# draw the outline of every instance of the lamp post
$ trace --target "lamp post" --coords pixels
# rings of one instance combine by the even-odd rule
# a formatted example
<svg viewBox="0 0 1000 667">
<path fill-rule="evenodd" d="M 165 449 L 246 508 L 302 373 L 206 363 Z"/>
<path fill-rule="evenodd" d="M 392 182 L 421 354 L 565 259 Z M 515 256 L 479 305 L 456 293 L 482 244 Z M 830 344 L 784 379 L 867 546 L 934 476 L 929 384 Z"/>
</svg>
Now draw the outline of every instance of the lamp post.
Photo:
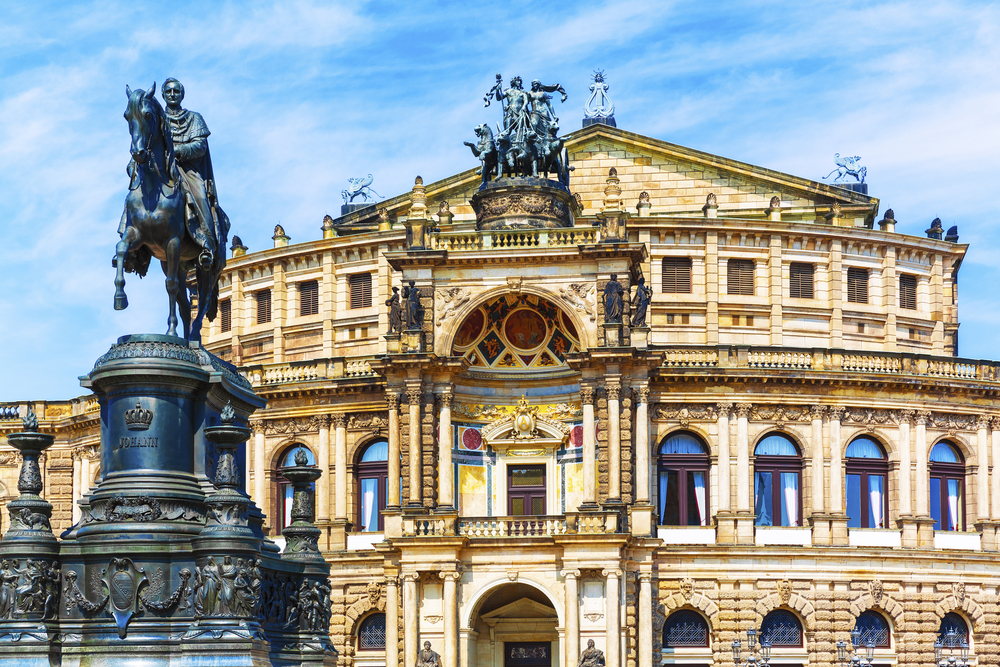
<svg viewBox="0 0 1000 667">
<path fill-rule="evenodd" d="M 964 637 L 959 638 L 956 630 L 953 628 L 946 632 L 944 639 L 939 639 L 934 643 L 935 659 L 936 664 L 940 667 L 967 667 L 969 648 L 968 643 Z M 957 648 L 959 651 L 959 656 L 954 655 Z M 948 649 L 948 654 L 946 658 L 944 649 Z"/>
<path fill-rule="evenodd" d="M 742 651 L 743 647 L 741 642 L 738 638 L 732 642 L 732 649 L 734 665 L 737 667 L 755 667 L 758 665 L 767 666 L 769 662 L 771 653 L 771 641 L 762 639 L 759 646 L 760 657 L 757 656 L 757 637 L 758 633 L 756 629 L 751 628 L 746 630 L 746 648 L 748 652 L 745 658 L 742 658 Z"/>
<path fill-rule="evenodd" d="M 874 652 L 875 646 L 874 641 L 870 640 L 865 643 L 864 650 L 864 654 L 860 654 L 861 644 L 861 630 L 856 627 L 851 631 L 851 651 L 848 655 L 847 644 L 842 640 L 837 642 L 837 655 L 838 661 L 841 665 L 845 665 L 849 664 L 853 667 L 871 667 L 874 656 Z"/>
</svg>

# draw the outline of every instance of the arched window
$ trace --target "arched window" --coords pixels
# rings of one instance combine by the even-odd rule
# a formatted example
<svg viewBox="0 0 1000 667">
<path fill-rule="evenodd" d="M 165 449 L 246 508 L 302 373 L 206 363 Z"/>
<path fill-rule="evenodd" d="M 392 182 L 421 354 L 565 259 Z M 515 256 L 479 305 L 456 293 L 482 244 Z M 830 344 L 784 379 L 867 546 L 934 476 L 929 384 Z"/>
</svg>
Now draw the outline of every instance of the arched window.
<svg viewBox="0 0 1000 667">
<path fill-rule="evenodd" d="M 702 616 L 691 610 L 682 610 L 672 613 L 664 624 L 663 647 L 708 647 L 709 628 L 706 622 Z"/>
<path fill-rule="evenodd" d="M 887 485 L 888 473 L 888 462 L 885 452 L 877 442 L 867 437 L 858 437 L 851 442 L 846 451 L 846 487 L 848 526 L 858 528 L 886 528 L 888 515 Z"/>
<path fill-rule="evenodd" d="M 855 628 L 858 632 L 857 646 L 866 647 L 870 641 L 877 648 L 890 648 L 890 636 L 889 623 L 878 613 L 870 610 L 861 613 L 856 619 Z M 855 636 L 852 632 L 852 642 Z"/>
<path fill-rule="evenodd" d="M 965 520 L 965 508 L 964 485 L 965 467 L 963 458 L 957 447 L 949 442 L 943 441 L 935 444 L 930 453 L 930 487 L 929 491 L 931 516 L 935 521 L 934 530 L 960 531 L 964 530 Z"/>
<path fill-rule="evenodd" d="M 689 433 L 680 432 L 669 435 L 661 444 L 658 465 L 658 492 L 660 525 L 674 525 L 709 526 L 708 485 L 709 458 L 707 450 L 701 440 Z"/>
<path fill-rule="evenodd" d="M 379 440 L 369 444 L 362 452 L 356 469 L 357 515 L 357 530 L 364 532 L 376 532 L 384 530 L 384 518 L 382 513 L 387 504 L 388 444 L 387 440 Z"/>
<path fill-rule="evenodd" d="M 277 524 L 275 528 L 278 533 L 292 523 L 291 514 L 294 488 L 290 482 L 282 476 L 279 469 L 276 474 L 277 484 Z M 294 458 L 297 451 L 301 448 L 306 453 L 308 465 L 315 465 L 315 458 L 311 450 L 302 445 L 296 444 L 287 448 L 280 458 L 279 468 L 296 466 Z M 313 506 L 315 508 L 315 482 L 310 487 Z"/>
<path fill-rule="evenodd" d="M 943 616 L 939 629 L 938 640 L 944 643 L 944 647 L 959 647 L 963 641 L 968 645 L 969 639 L 969 633 L 968 626 L 964 618 L 957 613 L 951 612 Z M 955 642 L 953 646 L 950 642 Z"/>
<path fill-rule="evenodd" d="M 789 611 L 778 609 L 769 613 L 762 622 L 760 630 L 760 642 L 770 641 L 772 647 L 801 647 L 803 643 L 802 639 L 803 635 L 801 623 L 797 617 Z"/>
<path fill-rule="evenodd" d="M 788 437 L 778 434 L 771 434 L 761 440 L 756 447 L 754 465 L 756 526 L 802 526 L 801 485 L 801 475 L 802 463 L 798 448 Z"/>
<path fill-rule="evenodd" d="M 358 632 L 358 650 L 384 650 L 386 646 L 386 619 L 384 613 L 377 613 L 371 615 L 364 619 L 360 625 Z"/>
</svg>

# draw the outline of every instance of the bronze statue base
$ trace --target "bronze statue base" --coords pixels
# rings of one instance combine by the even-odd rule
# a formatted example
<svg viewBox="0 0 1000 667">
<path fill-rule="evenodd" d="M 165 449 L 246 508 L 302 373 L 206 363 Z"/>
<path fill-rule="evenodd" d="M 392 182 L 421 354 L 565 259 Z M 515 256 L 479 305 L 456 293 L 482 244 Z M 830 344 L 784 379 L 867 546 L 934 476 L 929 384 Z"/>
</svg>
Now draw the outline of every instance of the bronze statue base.
<svg viewBox="0 0 1000 667">
<path fill-rule="evenodd" d="M 579 207 L 575 199 L 564 186 L 557 181 L 540 178 L 526 177 L 522 178 L 502 178 L 489 182 L 472 197 L 471 203 L 476 213 L 477 229 L 481 231 L 492 230 L 572 227 Z"/>
</svg>

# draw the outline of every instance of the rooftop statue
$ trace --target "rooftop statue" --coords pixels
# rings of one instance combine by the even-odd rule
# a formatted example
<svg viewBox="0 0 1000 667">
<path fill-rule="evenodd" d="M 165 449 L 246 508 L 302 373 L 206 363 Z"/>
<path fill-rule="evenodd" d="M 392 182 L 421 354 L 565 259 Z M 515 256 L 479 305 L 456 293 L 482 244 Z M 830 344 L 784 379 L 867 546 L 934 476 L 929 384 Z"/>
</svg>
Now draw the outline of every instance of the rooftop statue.
<svg viewBox="0 0 1000 667">
<path fill-rule="evenodd" d="M 614 105 L 608 93 L 608 84 L 604 81 L 604 71 L 598 70 L 594 72 L 593 79 L 594 83 L 590 87 L 591 95 L 585 106 L 585 118 L 610 118 L 614 116 Z"/>
<path fill-rule="evenodd" d="M 568 156 L 558 135 L 559 126 L 549 93 L 559 92 L 564 103 L 568 96 L 560 84 L 544 85 L 538 80 L 533 81 L 529 91 L 524 90 L 521 77 L 513 77 L 508 88 L 503 88 L 502 76 L 498 73 L 495 86 L 484 97 L 485 107 L 495 100 L 501 103 L 503 111 L 503 122 L 495 136 L 487 124 L 476 127 L 477 143 L 464 142 L 482 162 L 483 186 L 492 178 L 500 178 L 505 174 L 514 177 L 537 177 L 541 174 L 555 174 L 561 184 L 568 186 Z"/>
<path fill-rule="evenodd" d="M 124 272 L 132 272 L 144 277 L 152 257 L 160 260 L 165 275 L 169 304 L 167 335 L 177 336 L 178 308 L 182 324 L 182 338 L 199 341 L 203 318 L 215 319 L 218 302 L 218 281 L 226 262 L 224 249 L 230 226 L 228 218 L 217 202 L 213 171 L 207 139 L 210 133 L 200 114 L 181 108 L 185 88 L 175 79 L 167 79 L 160 90 L 167 105 L 166 112 L 155 97 L 155 84 L 147 91 L 126 87 L 128 102 L 125 115 L 131 137 L 131 159 L 127 171 L 130 177 L 129 189 L 118 231 L 121 238 L 116 247 L 115 310 L 127 309 Z M 197 279 L 198 310 L 192 321 L 184 278 L 193 268 Z"/>
<path fill-rule="evenodd" d="M 366 203 L 370 201 L 374 201 L 376 197 L 382 197 L 369 187 L 373 181 L 373 177 L 370 173 L 367 177 L 361 178 L 349 178 L 350 187 L 342 191 L 342 197 L 347 205 L 352 203 L 356 197 L 362 197 L 362 202 Z"/>
<path fill-rule="evenodd" d="M 859 166 L 860 156 L 846 157 L 841 157 L 839 153 L 835 153 L 835 163 L 838 167 L 822 178 L 825 180 L 835 173 L 837 174 L 833 181 L 834 183 L 841 182 L 848 176 L 852 176 L 860 183 L 864 183 L 867 171 L 865 167 Z"/>
</svg>

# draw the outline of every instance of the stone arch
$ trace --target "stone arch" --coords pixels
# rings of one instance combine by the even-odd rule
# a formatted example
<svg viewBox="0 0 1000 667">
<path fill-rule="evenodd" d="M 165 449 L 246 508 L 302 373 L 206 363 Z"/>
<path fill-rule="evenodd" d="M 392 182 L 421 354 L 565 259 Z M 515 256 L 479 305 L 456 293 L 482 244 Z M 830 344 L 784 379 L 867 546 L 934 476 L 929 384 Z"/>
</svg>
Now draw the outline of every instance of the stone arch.
<svg viewBox="0 0 1000 667">
<path fill-rule="evenodd" d="M 372 613 L 377 612 L 384 613 L 386 608 L 386 598 L 383 582 L 372 581 L 369 585 L 369 590 L 363 595 L 345 611 L 345 635 L 350 638 L 349 642 L 352 646 L 359 622 Z M 378 587 L 377 595 L 372 596 L 374 585 Z M 389 637 L 389 633 L 387 628 L 387 642 Z"/>
<path fill-rule="evenodd" d="M 657 432 L 652 446 L 651 456 L 655 457 L 659 455 L 660 448 L 664 441 L 672 435 L 676 433 L 689 433 L 699 439 L 706 448 L 707 455 L 712 456 L 717 456 L 717 442 L 713 448 L 713 440 L 706 428 L 690 423 L 686 426 L 679 424 L 670 425 L 665 432 L 661 433 Z"/>
<path fill-rule="evenodd" d="M 572 320 L 573 324 L 580 336 L 580 344 L 584 351 L 597 345 L 596 328 L 587 326 L 585 322 L 580 318 L 579 311 L 558 294 L 530 284 L 523 284 L 517 293 L 531 294 L 547 300 L 554 304 Z M 477 308 L 491 299 L 513 291 L 506 285 L 485 290 L 473 297 L 455 314 L 454 321 L 459 324 L 449 332 L 442 331 L 441 335 L 435 334 L 435 352 L 449 357 L 460 326 Z"/>
<path fill-rule="evenodd" d="M 952 435 L 947 433 L 928 442 L 927 456 L 929 461 L 930 451 L 939 443 L 943 441 L 947 441 L 959 450 L 963 458 L 963 462 L 966 467 L 967 471 L 978 464 L 977 459 L 977 450 L 968 442 L 958 434 Z"/>
<path fill-rule="evenodd" d="M 703 594 L 694 592 L 689 600 L 680 593 L 675 593 L 659 601 L 665 607 L 665 618 L 674 612 L 685 608 L 695 610 L 701 613 L 708 620 L 710 632 L 719 626 L 718 619 L 720 611 L 718 605 Z"/>
<path fill-rule="evenodd" d="M 879 430 L 871 431 L 865 428 L 852 429 L 849 433 L 842 432 L 842 444 L 841 459 L 846 460 L 846 451 L 851 442 L 860 437 L 870 438 L 878 443 L 886 453 L 886 461 L 898 460 L 898 453 L 893 440 Z"/>
<path fill-rule="evenodd" d="M 904 608 L 900 603 L 884 593 L 880 601 L 876 601 L 870 592 L 866 592 L 851 602 L 850 611 L 855 620 L 863 611 L 874 610 L 887 616 L 892 620 L 893 630 L 897 633 L 902 633 L 904 626 Z"/>
<path fill-rule="evenodd" d="M 359 458 L 362 452 L 372 443 L 381 440 L 388 441 L 387 435 L 377 434 L 373 434 L 369 431 L 356 438 L 353 444 L 349 449 L 347 453 L 347 458 L 350 466 L 356 466 L 359 462 Z"/>
<path fill-rule="evenodd" d="M 804 631 L 809 632 L 814 631 L 815 608 L 806 598 L 795 592 L 791 593 L 787 603 L 782 603 L 778 593 L 774 592 L 759 600 L 756 605 L 756 612 L 762 618 L 775 609 L 783 608 L 794 612 L 802 621 Z"/>
<path fill-rule="evenodd" d="M 972 633 L 979 634 L 985 631 L 984 613 L 981 607 L 967 594 L 963 596 L 961 600 L 952 593 L 938 603 L 935 607 L 935 614 L 939 621 L 949 612 L 956 612 L 965 617 L 970 623 Z"/>
<path fill-rule="evenodd" d="M 497 576 L 484 583 L 475 593 L 470 596 L 469 601 L 465 606 L 464 612 L 460 612 L 460 629 L 472 630 L 475 615 L 477 615 L 480 605 L 487 596 L 500 587 L 513 583 L 525 584 L 540 591 L 549 601 L 556 612 L 559 626 L 565 626 L 565 611 L 561 599 L 550 590 L 543 582 L 530 576 L 519 574 L 515 579 Z"/>
<path fill-rule="evenodd" d="M 805 438 L 805 433 L 799 433 L 797 428 L 789 428 L 790 424 L 780 429 L 772 425 L 762 430 L 751 443 L 750 450 L 752 456 L 760 442 L 767 437 L 771 435 L 780 435 L 790 440 L 798 450 L 798 456 L 804 458 L 808 449 L 804 446 Z"/>
<path fill-rule="evenodd" d="M 272 447 L 267 468 L 274 470 L 281 467 L 281 459 L 290 449 L 293 445 L 300 445 L 309 450 L 318 462 L 318 449 L 316 445 L 307 442 L 307 438 L 303 437 L 301 433 L 286 438 Z"/>
</svg>

